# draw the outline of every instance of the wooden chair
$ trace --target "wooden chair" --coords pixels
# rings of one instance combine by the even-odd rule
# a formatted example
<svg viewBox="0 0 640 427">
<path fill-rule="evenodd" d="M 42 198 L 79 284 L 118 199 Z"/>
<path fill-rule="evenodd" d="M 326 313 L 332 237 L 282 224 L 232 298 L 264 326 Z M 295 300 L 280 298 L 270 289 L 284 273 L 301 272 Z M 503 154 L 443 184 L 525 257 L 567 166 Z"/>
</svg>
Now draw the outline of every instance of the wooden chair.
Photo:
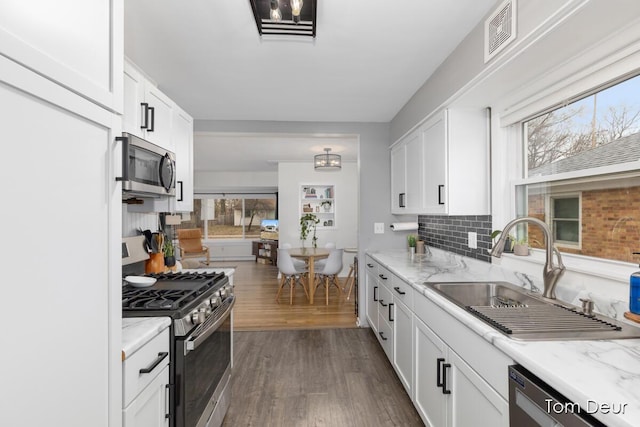
<svg viewBox="0 0 640 427">
<path fill-rule="evenodd" d="M 191 257 L 206 257 L 206 265 L 209 265 L 210 261 L 210 256 L 209 247 L 202 245 L 202 233 L 200 229 L 178 229 L 178 238 L 179 244 L 178 246 L 181 258 L 183 259 Z"/>
</svg>

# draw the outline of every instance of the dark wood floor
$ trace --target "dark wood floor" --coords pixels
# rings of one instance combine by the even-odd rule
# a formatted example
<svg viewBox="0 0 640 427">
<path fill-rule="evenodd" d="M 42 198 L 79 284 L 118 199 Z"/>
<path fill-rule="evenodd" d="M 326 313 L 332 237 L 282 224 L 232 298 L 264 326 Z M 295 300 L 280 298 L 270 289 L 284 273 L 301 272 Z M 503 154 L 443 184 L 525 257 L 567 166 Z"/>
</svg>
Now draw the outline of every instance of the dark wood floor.
<svg viewBox="0 0 640 427">
<path fill-rule="evenodd" d="M 345 328 L 341 329 L 327 329 L 235 332 L 234 349 L 235 363 L 232 380 L 232 403 L 222 426 L 337 426 L 423 426 L 421 420 L 370 329 Z"/>
</svg>

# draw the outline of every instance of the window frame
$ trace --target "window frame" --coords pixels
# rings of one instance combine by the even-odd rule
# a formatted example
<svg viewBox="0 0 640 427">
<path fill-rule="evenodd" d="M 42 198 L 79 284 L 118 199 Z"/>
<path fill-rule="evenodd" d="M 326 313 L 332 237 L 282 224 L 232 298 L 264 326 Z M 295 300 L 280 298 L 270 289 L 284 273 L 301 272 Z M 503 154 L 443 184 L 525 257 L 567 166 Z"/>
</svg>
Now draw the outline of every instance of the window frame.
<svg viewBox="0 0 640 427">
<path fill-rule="evenodd" d="M 547 222 L 554 237 L 554 241 L 557 247 L 582 250 L 582 192 L 578 192 L 576 193 L 566 193 L 550 194 L 546 195 L 545 219 L 547 217 Z M 555 222 L 557 219 L 554 213 L 555 204 L 552 202 L 557 199 L 574 199 L 578 198 L 578 218 L 574 219 L 578 222 L 578 242 L 576 243 L 570 241 L 558 240 L 556 237 L 556 226 Z M 560 219 L 565 221 L 569 220 L 574 220 L 573 218 L 562 218 Z"/>
</svg>

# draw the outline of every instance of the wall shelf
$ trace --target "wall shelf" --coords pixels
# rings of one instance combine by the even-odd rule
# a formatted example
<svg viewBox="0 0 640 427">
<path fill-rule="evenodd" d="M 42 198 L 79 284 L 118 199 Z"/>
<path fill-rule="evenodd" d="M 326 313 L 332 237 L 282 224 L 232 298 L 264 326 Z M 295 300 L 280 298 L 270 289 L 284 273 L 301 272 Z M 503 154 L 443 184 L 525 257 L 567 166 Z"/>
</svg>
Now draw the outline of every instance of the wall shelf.
<svg viewBox="0 0 640 427">
<path fill-rule="evenodd" d="M 316 229 L 329 228 L 336 228 L 336 223 L 335 186 L 323 184 L 304 184 L 300 186 L 300 192 L 299 213 L 300 217 L 307 213 L 313 213 L 320 221 L 317 225 Z"/>
</svg>

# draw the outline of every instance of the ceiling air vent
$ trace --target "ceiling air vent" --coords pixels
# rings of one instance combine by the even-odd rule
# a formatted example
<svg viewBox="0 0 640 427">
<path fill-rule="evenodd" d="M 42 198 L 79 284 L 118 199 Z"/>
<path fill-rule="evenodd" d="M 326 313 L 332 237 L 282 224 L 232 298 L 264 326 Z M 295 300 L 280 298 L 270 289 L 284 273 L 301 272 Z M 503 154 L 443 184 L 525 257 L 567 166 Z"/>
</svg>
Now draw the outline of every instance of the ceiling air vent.
<svg viewBox="0 0 640 427">
<path fill-rule="evenodd" d="M 506 0 L 490 15 L 485 22 L 485 38 L 484 61 L 487 62 L 506 47 L 506 46 L 516 38 L 516 0 Z"/>
</svg>

